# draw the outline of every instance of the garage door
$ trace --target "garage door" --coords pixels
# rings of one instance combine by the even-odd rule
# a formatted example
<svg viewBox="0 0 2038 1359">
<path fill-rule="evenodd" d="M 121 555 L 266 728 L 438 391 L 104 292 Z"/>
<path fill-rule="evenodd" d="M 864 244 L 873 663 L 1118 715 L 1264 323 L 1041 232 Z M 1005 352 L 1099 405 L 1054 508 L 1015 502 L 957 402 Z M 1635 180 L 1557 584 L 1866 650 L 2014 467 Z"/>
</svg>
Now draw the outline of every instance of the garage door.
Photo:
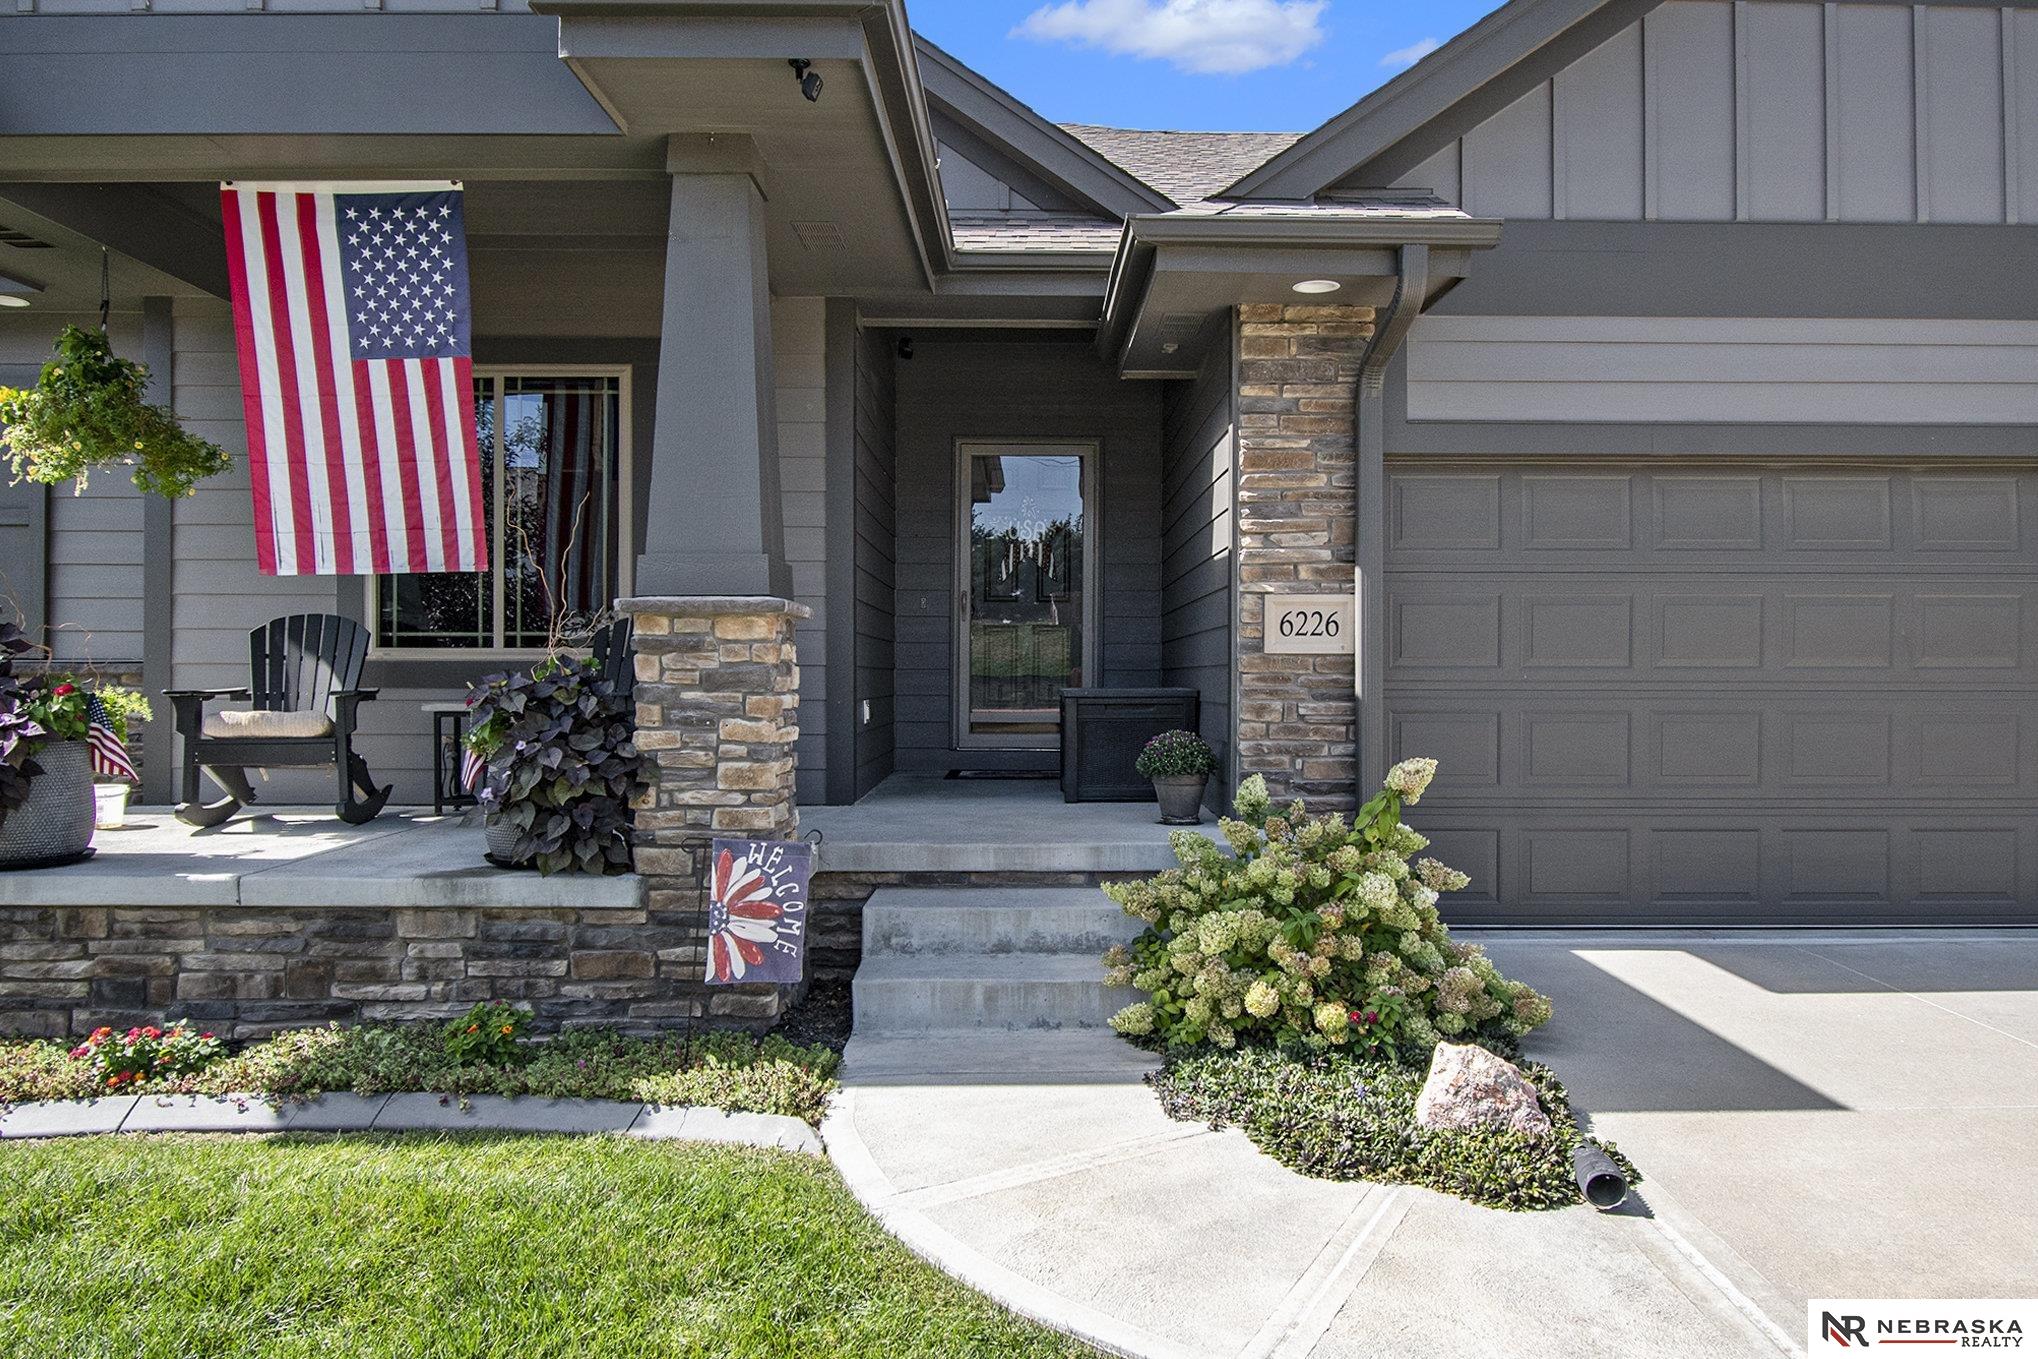
<svg viewBox="0 0 2038 1359">
<path fill-rule="evenodd" d="M 2038 921 L 2038 466 L 1962 468 L 1750 463 L 1616 465 L 1580 460 L 1501 464 L 1428 460 L 1389 462 L 1387 624 L 1389 741 L 1395 755 L 1433 754 L 1444 768 L 1418 822 L 1447 859 L 1474 876 L 1452 916 L 1468 922 L 1852 923 Z"/>
</svg>

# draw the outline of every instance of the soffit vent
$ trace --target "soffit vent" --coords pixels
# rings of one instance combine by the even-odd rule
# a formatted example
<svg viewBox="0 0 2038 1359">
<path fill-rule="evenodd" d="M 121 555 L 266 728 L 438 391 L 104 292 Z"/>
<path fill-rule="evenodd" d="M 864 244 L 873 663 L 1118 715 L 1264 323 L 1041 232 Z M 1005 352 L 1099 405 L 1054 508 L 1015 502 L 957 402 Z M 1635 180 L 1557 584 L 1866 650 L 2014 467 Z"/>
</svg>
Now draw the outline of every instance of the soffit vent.
<svg viewBox="0 0 2038 1359">
<path fill-rule="evenodd" d="M 21 249 L 47 249 L 52 248 L 51 244 L 22 231 L 0 224 L 0 243 Z"/>
<path fill-rule="evenodd" d="M 838 249 L 845 243 L 837 226 L 830 222 L 796 222 L 791 225 L 802 245 L 809 250 Z"/>
</svg>

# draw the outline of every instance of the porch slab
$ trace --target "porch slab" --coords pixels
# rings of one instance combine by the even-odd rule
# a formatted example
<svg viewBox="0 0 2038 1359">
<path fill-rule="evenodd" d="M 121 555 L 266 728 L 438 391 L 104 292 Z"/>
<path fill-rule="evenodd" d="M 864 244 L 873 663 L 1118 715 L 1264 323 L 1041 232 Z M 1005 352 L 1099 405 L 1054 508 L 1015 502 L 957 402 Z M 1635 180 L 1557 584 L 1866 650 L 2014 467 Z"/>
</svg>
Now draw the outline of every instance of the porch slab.
<svg viewBox="0 0 2038 1359">
<path fill-rule="evenodd" d="M 1064 803 L 1057 783 L 1044 779 L 951 779 L 936 775 L 891 775 L 854 805 L 801 808 L 801 833 L 820 832 L 815 869 L 824 872 L 934 873 L 939 872 L 1150 873 L 1176 865 L 1167 843 L 1172 827 L 1160 825 L 1154 803 Z M 1216 818 L 1206 813 L 1204 833 L 1216 837 Z"/>
<path fill-rule="evenodd" d="M 640 908 L 644 884 L 636 875 L 599 878 L 501 870 L 483 861 L 481 828 L 468 816 L 434 816 L 425 811 L 389 811 L 364 826 L 346 826 L 327 808 L 279 808 L 236 818 L 219 827 L 199 831 L 178 822 L 166 807 L 131 810 L 126 828 L 95 833 L 93 858 L 76 865 L 6 874 L 5 892 L 9 905 L 30 907 L 237 906 L 276 908 Z"/>
</svg>

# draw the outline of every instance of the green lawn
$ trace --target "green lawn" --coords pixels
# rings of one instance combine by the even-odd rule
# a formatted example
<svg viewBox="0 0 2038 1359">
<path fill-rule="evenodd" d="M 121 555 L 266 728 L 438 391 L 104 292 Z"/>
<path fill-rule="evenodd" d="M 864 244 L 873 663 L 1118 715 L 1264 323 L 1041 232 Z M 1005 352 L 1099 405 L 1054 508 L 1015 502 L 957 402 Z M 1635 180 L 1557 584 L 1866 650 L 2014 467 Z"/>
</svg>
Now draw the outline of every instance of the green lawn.
<svg viewBox="0 0 2038 1359">
<path fill-rule="evenodd" d="M 1015 1357 L 1091 1355 L 1087 1348 L 1015 1318 L 919 1261 L 860 1210 L 826 1162 L 789 1153 L 595 1138 L 342 1136 L 100 1138 L 0 1145 L 0 1356 L 133 1359 L 272 1356 L 363 1359 L 721 1356 Z"/>
</svg>

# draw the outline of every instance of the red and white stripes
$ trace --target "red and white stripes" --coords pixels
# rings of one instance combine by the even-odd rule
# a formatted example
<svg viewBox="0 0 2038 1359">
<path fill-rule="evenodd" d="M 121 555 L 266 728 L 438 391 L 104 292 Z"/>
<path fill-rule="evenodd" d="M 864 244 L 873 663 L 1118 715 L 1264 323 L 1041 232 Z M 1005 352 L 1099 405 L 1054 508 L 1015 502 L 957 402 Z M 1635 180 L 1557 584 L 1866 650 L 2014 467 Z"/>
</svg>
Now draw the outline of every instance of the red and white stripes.
<svg viewBox="0 0 2038 1359">
<path fill-rule="evenodd" d="M 263 573 L 279 575 L 474 571 L 486 568 L 488 558 L 475 436 L 471 357 L 355 358 L 367 342 L 354 331 L 345 290 L 335 190 L 226 186 L 222 202 L 243 391 L 258 560 Z"/>
</svg>

